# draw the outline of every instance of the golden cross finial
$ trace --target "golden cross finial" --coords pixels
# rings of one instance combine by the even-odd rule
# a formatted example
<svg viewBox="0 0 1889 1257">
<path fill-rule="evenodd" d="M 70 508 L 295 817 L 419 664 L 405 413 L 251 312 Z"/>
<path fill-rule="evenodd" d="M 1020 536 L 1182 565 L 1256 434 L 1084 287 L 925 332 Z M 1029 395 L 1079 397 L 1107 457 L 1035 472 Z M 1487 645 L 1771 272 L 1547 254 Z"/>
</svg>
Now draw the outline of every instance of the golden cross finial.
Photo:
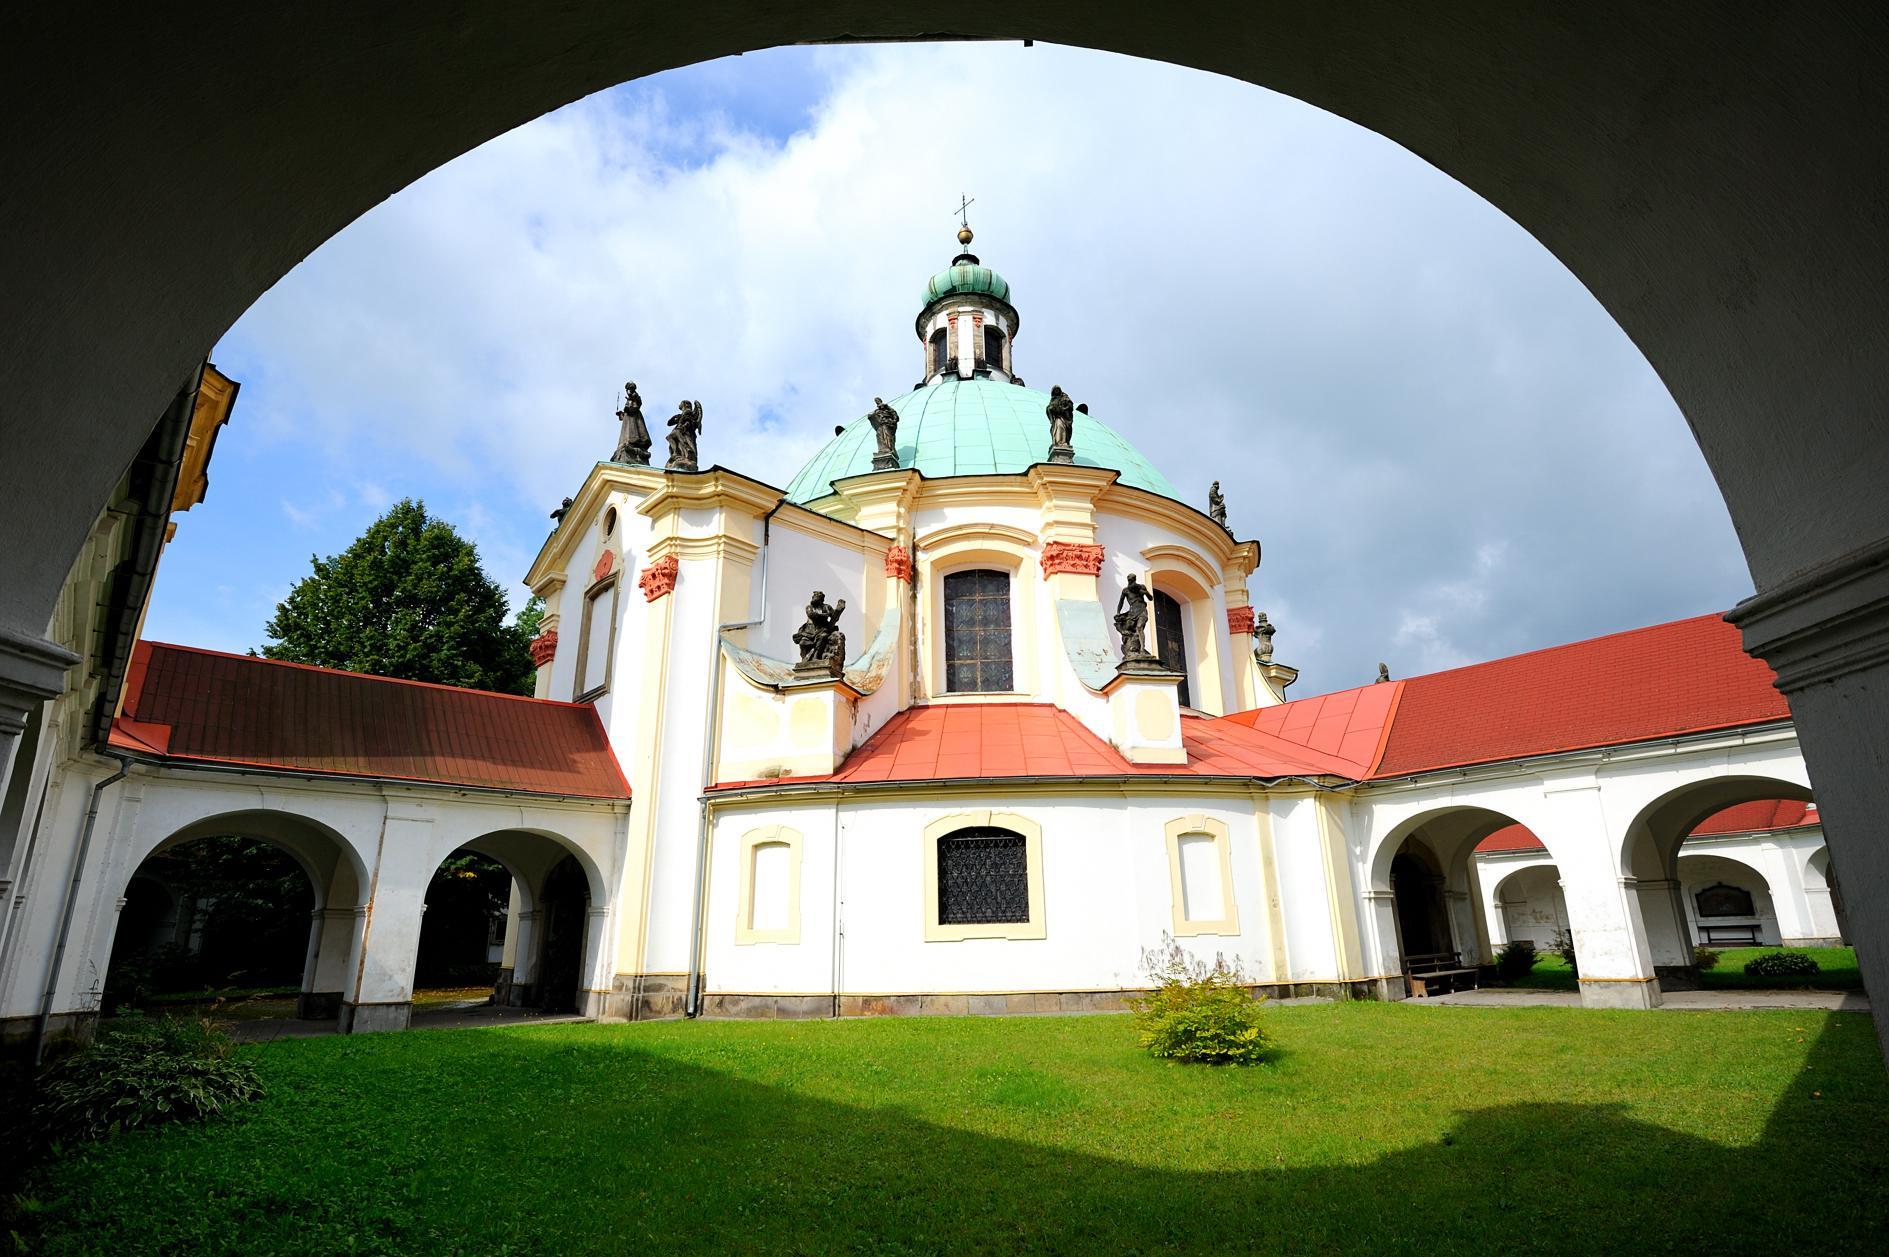
<svg viewBox="0 0 1889 1257">
<path fill-rule="evenodd" d="M 961 226 L 968 227 L 968 219 L 967 215 L 968 205 L 974 202 L 974 198 L 970 198 L 961 194 L 961 203 L 957 210 L 960 214 L 961 218 Z"/>
</svg>

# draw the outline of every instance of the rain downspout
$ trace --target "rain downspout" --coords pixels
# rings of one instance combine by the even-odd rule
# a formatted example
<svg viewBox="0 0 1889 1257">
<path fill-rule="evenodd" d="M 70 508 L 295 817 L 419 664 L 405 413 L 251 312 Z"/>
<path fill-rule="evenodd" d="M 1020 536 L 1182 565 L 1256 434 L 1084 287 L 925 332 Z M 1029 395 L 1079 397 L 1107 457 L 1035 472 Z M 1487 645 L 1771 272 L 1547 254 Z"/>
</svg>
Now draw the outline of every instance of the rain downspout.
<svg viewBox="0 0 1889 1257">
<path fill-rule="evenodd" d="M 702 958 L 709 828 L 709 792 L 714 783 L 714 753 L 719 727 L 719 707 L 723 666 L 721 647 L 725 632 L 761 625 L 766 617 L 772 515 L 785 503 L 784 497 L 762 516 L 763 540 L 761 548 L 760 615 L 743 621 L 723 623 L 716 626 L 711 643 L 707 720 L 703 748 L 697 846 L 692 910 L 690 956 L 685 1012 L 691 1019 L 701 1012 Z"/>
<path fill-rule="evenodd" d="M 90 845 L 104 790 L 129 774 L 130 760 L 122 756 L 113 756 L 119 766 L 117 771 L 98 782 L 92 790 L 62 911 L 60 925 L 45 992 L 37 1019 L 33 1039 L 32 1062 L 35 1067 L 42 1063 L 46 1037 L 60 973 L 69 938 Z"/>
</svg>

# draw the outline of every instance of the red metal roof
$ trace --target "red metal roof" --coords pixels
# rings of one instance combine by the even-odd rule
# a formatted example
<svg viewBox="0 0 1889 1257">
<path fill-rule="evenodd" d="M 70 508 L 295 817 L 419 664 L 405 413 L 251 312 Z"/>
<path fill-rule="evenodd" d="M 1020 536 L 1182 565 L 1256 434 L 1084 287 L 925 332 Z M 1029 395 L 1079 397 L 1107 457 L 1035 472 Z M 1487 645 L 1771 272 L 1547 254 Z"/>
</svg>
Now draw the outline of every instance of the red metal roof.
<svg viewBox="0 0 1889 1257">
<path fill-rule="evenodd" d="M 626 799 L 630 793 L 594 707 L 387 678 L 159 643 L 139 642 L 127 678 L 124 714 L 113 722 L 112 747 L 177 760 L 251 766 L 292 772 L 394 779 L 551 795 Z"/>
<path fill-rule="evenodd" d="M 1815 804 L 1792 800 L 1759 800 L 1729 807 L 1708 817 L 1691 832 L 1691 837 L 1709 837 L 1728 834 L 1763 832 L 1815 826 L 1821 822 Z M 1476 846 L 1475 851 L 1482 853 L 1544 849 L 1544 844 L 1525 826 L 1515 822 L 1494 832 Z"/>
<path fill-rule="evenodd" d="M 1048 704 L 970 703 L 911 707 L 890 719 L 873 737 L 852 752 L 833 776 L 718 783 L 719 789 L 824 781 L 843 784 L 937 780 L 1108 777 L 1167 775 L 1272 778 L 1343 773 L 1331 759 L 1237 723 L 1191 716 L 1182 717 L 1182 738 L 1188 759 L 1186 764 L 1133 764 L 1068 712 Z"/>
</svg>

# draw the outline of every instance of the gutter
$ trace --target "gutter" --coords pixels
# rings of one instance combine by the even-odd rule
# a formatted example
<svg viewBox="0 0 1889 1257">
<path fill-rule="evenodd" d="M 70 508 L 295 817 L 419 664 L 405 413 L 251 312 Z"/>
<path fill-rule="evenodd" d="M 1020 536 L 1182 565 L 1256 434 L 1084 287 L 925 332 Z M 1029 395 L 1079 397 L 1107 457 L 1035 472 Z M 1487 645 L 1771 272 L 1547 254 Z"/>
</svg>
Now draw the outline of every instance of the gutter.
<svg viewBox="0 0 1889 1257">
<path fill-rule="evenodd" d="M 36 1067 L 42 1063 L 52 1008 L 74 918 L 86 861 L 105 789 L 126 777 L 130 773 L 131 761 L 126 757 L 114 755 L 119 765 L 117 771 L 98 782 L 92 790 L 62 911 L 57 941 L 32 1039 L 32 1064 Z"/>
<path fill-rule="evenodd" d="M 124 557 L 110 575 L 99 636 L 100 646 L 91 671 L 102 680 L 98 697 L 86 724 L 84 742 L 88 748 L 101 748 L 107 739 L 161 551 L 202 380 L 203 366 L 201 362 L 164 412 L 128 470 L 131 533 Z"/>
<path fill-rule="evenodd" d="M 786 501 L 784 496 L 762 516 L 763 538 L 761 546 L 760 615 L 743 621 L 718 624 L 712 634 L 706 731 L 704 736 L 701 775 L 702 785 L 698 805 L 698 833 L 693 885 L 689 968 L 684 1012 L 690 1019 L 700 1015 L 702 1000 L 704 922 L 710 816 L 710 793 L 714 783 L 714 755 L 719 727 L 721 682 L 723 667 L 721 648 L 725 632 L 761 625 L 766 619 L 772 517 Z"/>
</svg>

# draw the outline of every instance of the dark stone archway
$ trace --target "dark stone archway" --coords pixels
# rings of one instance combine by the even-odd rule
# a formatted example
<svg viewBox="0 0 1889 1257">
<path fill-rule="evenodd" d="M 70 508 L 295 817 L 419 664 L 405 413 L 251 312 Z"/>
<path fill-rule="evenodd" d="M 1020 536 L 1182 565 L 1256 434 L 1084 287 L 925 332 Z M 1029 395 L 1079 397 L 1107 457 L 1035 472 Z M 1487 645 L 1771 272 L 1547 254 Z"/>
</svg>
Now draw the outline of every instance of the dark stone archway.
<svg viewBox="0 0 1889 1257">
<path fill-rule="evenodd" d="M 0 38 L 0 107 L 8 121 L 0 196 L 0 268 L 8 296 L 0 369 L 0 746 L 12 741 L 27 706 L 62 685 L 67 658 L 42 640 L 58 588 L 95 514 L 181 381 L 249 304 L 311 250 L 391 192 L 482 141 L 596 89 L 678 65 L 785 43 L 869 38 L 1026 37 L 1145 56 L 1244 79 L 1335 112 L 1401 143 L 1503 209 L 1561 259 L 1624 327 L 1673 392 L 1724 494 L 1760 594 L 1739 613 L 1749 644 L 1781 671 L 1844 871 L 1864 973 L 1889 987 L 1889 920 L 1863 906 L 1889 902 L 1889 847 L 1866 839 L 1889 802 L 1889 528 L 1889 445 L 1879 434 L 1889 386 L 1889 120 L 1876 83 L 1889 41 L 1889 8 L 1869 3 L 1713 9 L 1621 3 L 1554 8 L 1490 2 L 1450 8 L 1215 0 L 1185 10 L 1027 0 L 956 14 L 904 0 L 809 0 L 808 4 L 628 5 L 602 0 L 524 6 L 497 0 L 342 11 L 222 1 L 190 10 L 15 6 Z"/>
</svg>

